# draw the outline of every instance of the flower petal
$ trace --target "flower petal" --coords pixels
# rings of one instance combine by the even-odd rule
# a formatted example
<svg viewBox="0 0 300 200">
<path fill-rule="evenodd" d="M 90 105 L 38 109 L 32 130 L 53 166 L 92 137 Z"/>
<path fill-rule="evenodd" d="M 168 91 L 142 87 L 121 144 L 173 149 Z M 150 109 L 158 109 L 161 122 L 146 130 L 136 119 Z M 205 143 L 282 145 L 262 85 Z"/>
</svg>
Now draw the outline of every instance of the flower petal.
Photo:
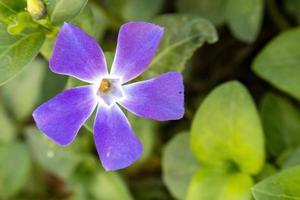
<svg viewBox="0 0 300 200">
<path fill-rule="evenodd" d="M 130 22 L 121 26 L 118 38 L 118 42 L 117 47 L 115 58 L 112 66 L 111 73 L 112 76 L 121 77 L 122 79 L 122 83 L 129 81 L 141 74 L 150 63 L 156 51 L 163 33 L 163 28 L 159 26 L 150 23 L 142 22 Z"/>
<path fill-rule="evenodd" d="M 84 86 L 80 87 L 74 88 L 66 90 L 56 96 L 40 106 L 33 112 L 33 117 L 36 124 L 39 129 L 47 136 L 55 142 L 61 145 L 66 145 L 72 142 L 80 128 L 87 119 L 91 114 L 96 107 L 97 101 L 95 97 L 94 90 L 92 86 Z"/>
<path fill-rule="evenodd" d="M 119 103 L 127 109 L 133 113 L 139 116 L 156 120 L 162 121 L 169 120 L 173 120 L 182 118 L 184 113 L 184 89 L 182 77 L 181 73 L 173 72 L 168 72 L 157 77 L 149 80 L 134 83 L 123 86 L 125 97 Z"/>
<path fill-rule="evenodd" d="M 115 170 L 127 167 L 137 160 L 141 156 L 142 150 L 142 146 L 140 142 L 133 132 L 129 123 L 124 114 L 118 106 L 114 105 L 110 107 L 100 104 L 99 106 L 95 120 L 94 127 L 94 138 L 97 150 L 102 164 L 106 171 Z"/>
<path fill-rule="evenodd" d="M 100 47 L 96 41 L 90 36 L 85 33 L 79 28 L 71 24 L 65 23 L 64 24 L 57 37 L 52 55 L 50 59 L 50 69 L 54 72 L 60 74 L 69 75 L 84 81 L 92 83 L 100 79 L 98 78 L 107 74 L 106 63 L 104 55 Z"/>
</svg>

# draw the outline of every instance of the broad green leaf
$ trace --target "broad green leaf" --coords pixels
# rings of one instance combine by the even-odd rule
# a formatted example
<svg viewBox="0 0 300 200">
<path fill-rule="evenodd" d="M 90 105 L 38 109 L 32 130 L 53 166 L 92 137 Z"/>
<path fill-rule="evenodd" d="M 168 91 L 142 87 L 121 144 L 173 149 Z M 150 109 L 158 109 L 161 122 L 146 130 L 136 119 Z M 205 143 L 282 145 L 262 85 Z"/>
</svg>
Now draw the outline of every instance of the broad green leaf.
<svg viewBox="0 0 300 200">
<path fill-rule="evenodd" d="M 264 163 L 264 137 L 258 114 L 254 103 L 248 91 L 243 85 L 236 81 L 232 81 L 223 84 L 214 89 L 205 99 L 199 108 L 192 123 L 191 134 L 191 138 L 192 150 L 199 160 L 205 164 L 221 166 L 230 162 L 234 163 L 242 171 L 246 173 L 255 174 L 260 171 Z"/>
<path fill-rule="evenodd" d="M 187 60 L 190 59 L 196 49 L 202 46 L 205 42 L 212 43 L 216 42 L 218 40 L 217 33 L 215 29 L 211 23 L 201 18 L 184 15 L 169 14 L 169 15 L 160 16 L 154 19 L 154 23 L 161 25 L 164 29 L 164 35 L 161 42 L 158 50 L 147 71 L 143 75 L 148 78 L 169 71 L 182 71 Z"/>
<path fill-rule="evenodd" d="M 125 20 L 131 21 L 138 20 L 147 20 L 151 19 L 154 15 L 158 13 L 162 7 L 164 2 L 164 0 L 150 0 L 152 1 L 146 0 L 129 0 L 127 3 L 126 2 L 122 11 L 122 16 L 123 16 Z M 127 1 L 122 1 L 125 2 Z"/>
<path fill-rule="evenodd" d="M 80 163 L 76 168 L 76 169 L 67 181 L 68 186 L 72 189 L 73 193 L 70 199 L 71 200 L 95 200 L 97 199 L 93 198 L 89 191 L 89 189 L 91 186 L 91 184 L 95 178 L 95 174 L 102 170 L 100 164 L 99 166 L 99 161 L 96 157 L 96 156 L 89 154 L 85 155 Z"/>
<path fill-rule="evenodd" d="M 77 166 L 81 159 L 81 155 L 72 148 L 72 145 L 67 147 L 61 147 L 49 141 L 49 139 L 44 136 L 39 130 L 34 127 L 27 127 L 25 131 L 27 141 L 34 159 L 37 163 L 51 173 L 61 178 L 65 179 L 69 178 Z"/>
<path fill-rule="evenodd" d="M 99 28 L 95 26 L 95 25 L 93 17 L 93 13 L 90 7 L 89 8 L 89 4 L 87 4 L 82 10 L 79 15 L 78 15 L 70 22 L 81 28 L 83 31 L 92 36 L 95 37 L 93 34 L 96 28 L 97 29 Z M 101 25 L 100 23 L 99 25 Z"/>
<path fill-rule="evenodd" d="M 92 179 L 90 187 L 88 188 L 91 194 L 95 199 L 100 200 L 105 200 L 109 199 L 114 200 L 132 200 L 133 198 L 130 193 L 128 189 L 126 184 L 119 174 L 118 174 L 114 172 L 98 172 L 98 173 L 94 175 L 93 179 Z"/>
<path fill-rule="evenodd" d="M 3 94 L 5 103 L 7 104 L 10 110 L 17 120 L 21 121 L 27 118 L 26 117 L 30 116 L 34 108 L 40 97 L 42 83 L 47 65 L 42 59 L 37 58 L 26 66 L 24 70 L 13 80 L 7 84 L 3 86 Z"/>
<path fill-rule="evenodd" d="M 80 13 L 85 6 L 87 2 L 87 0 L 46 0 L 47 9 L 50 16 L 51 21 L 56 24 L 62 23 L 63 22 L 68 21 L 72 19 Z"/>
<path fill-rule="evenodd" d="M 285 160 L 282 167 L 285 168 L 293 167 L 299 165 L 300 165 L 300 147 L 298 147 L 298 148 L 291 152 L 290 153 Z"/>
<path fill-rule="evenodd" d="M 227 22 L 232 33 L 239 39 L 246 42 L 253 42 L 256 38 L 261 26 L 263 17 L 263 13 L 264 1 L 262 0 L 242 0 L 244 1 L 236 0 L 227 0 L 226 7 L 226 22 Z"/>
<path fill-rule="evenodd" d="M 0 173 L 0 197 L 6 199 L 11 196 L 19 192 L 27 183 L 30 174 L 31 166 L 30 156 L 26 145 L 22 143 L 17 142 L 5 145 L 0 145 L 0 164 L 1 168 Z"/>
<path fill-rule="evenodd" d="M 40 103 L 42 103 L 47 100 L 48 100 L 56 95 L 64 89 L 68 81 L 69 76 L 64 76 L 53 73 L 48 66 L 46 72 L 42 85 L 42 91 Z M 51 36 L 47 36 L 43 45 L 41 49 L 40 48 L 40 52 L 45 59 L 48 60 L 50 59 L 52 53 L 53 47 L 55 41 L 55 37 Z"/>
<path fill-rule="evenodd" d="M 195 173 L 200 167 L 200 163 L 197 161 L 189 148 L 190 144 L 190 134 L 186 132 L 176 135 L 165 147 L 162 161 L 163 173 L 163 179 L 165 183 L 169 190 L 176 199 L 185 199 L 186 194 L 189 183 L 192 177 Z"/>
<path fill-rule="evenodd" d="M 262 169 L 258 175 L 257 173 L 256 177 L 255 175 L 256 181 L 262 180 L 277 173 L 278 170 L 277 169 L 275 166 L 269 163 L 265 163 L 264 167 Z"/>
<path fill-rule="evenodd" d="M 234 173 L 228 174 L 223 171 L 219 171 L 208 168 L 204 168 L 199 170 L 194 176 L 189 186 L 188 190 L 188 194 L 186 200 L 251 200 L 251 187 L 253 186 L 253 182 L 252 178 L 248 175 L 241 173 Z"/>
<path fill-rule="evenodd" d="M 270 42 L 258 55 L 255 59 L 252 67 L 256 74 L 276 87 L 281 90 L 300 100 L 300 49 L 298 43 L 300 39 L 300 28 L 294 28 L 282 33 Z"/>
<path fill-rule="evenodd" d="M 269 93 L 264 96 L 260 105 L 261 117 L 263 125 L 266 138 L 266 146 L 270 153 L 274 156 L 278 156 L 288 150 L 290 150 L 300 145 L 300 109 L 293 105 L 286 99 L 277 95 Z"/>
<path fill-rule="evenodd" d="M 127 186 L 123 179 L 118 173 L 114 172 L 106 172 L 102 170 L 98 158 L 93 155 L 86 155 L 78 166 L 75 171 L 67 182 L 67 183 L 73 191 L 73 196 L 69 199 L 74 200 L 117 200 L 121 199 L 127 200 L 131 200 L 133 199 Z"/>
<path fill-rule="evenodd" d="M 214 23 L 214 24 L 219 25 L 223 23 L 225 19 L 225 12 L 224 8 L 226 5 L 226 1 L 222 0 L 177 0 L 177 5 L 176 5 L 178 10 L 183 13 L 197 15 L 199 16 L 207 19 Z"/>
<path fill-rule="evenodd" d="M 107 19 L 105 15 L 102 10 L 98 9 L 99 8 L 92 3 L 88 3 L 84 8 L 81 13 L 74 18 L 71 22 L 78 26 L 87 33 L 97 40 L 101 39 L 103 37 L 107 27 L 108 23 Z"/>
<path fill-rule="evenodd" d="M 87 190 L 87 185 L 85 185 L 81 183 L 77 182 L 79 183 L 75 183 L 71 186 L 72 188 L 73 193 L 72 196 L 68 199 L 73 200 L 93 200 L 90 196 L 86 190 Z"/>
<path fill-rule="evenodd" d="M 115 17 L 116 15 L 119 19 L 121 17 L 122 19 L 122 11 L 124 10 L 124 6 L 131 0 L 108 0 L 106 3 L 107 10 Z"/>
<path fill-rule="evenodd" d="M 16 76 L 23 68 L 26 65 L 37 55 L 44 41 L 44 35 L 41 33 L 29 33 L 31 34 L 16 37 L 10 36 L 6 31 L 4 27 L 0 25 L 0 86 L 6 82 Z"/>
<path fill-rule="evenodd" d="M 298 166 L 296 167 L 287 169 L 264 180 L 255 185 L 252 190 L 255 200 L 296 200 L 300 199 L 300 167 Z"/>
<path fill-rule="evenodd" d="M 165 0 L 150 0 L 152 1 L 146 0 L 111 0 L 107 1 L 107 8 L 109 11 L 115 18 L 120 18 L 117 20 L 132 21 L 146 21 L 150 19 L 158 13 L 162 7 Z"/>
<path fill-rule="evenodd" d="M 14 123 L 11 118 L 12 117 L 8 115 L 8 113 L 4 107 L 2 101 L 0 101 L 0 128 L 1 126 L 0 135 L 0 142 L 1 146 L 3 144 L 12 142 L 16 137 L 16 128 Z"/>
<path fill-rule="evenodd" d="M 54 73 L 47 67 L 47 68 L 44 79 L 42 85 L 41 98 L 39 102 L 39 104 L 43 103 L 51 98 L 55 96 L 59 93 L 62 92 L 65 87 L 66 83 L 67 85 L 68 78 L 69 77 L 65 76 L 58 75 Z"/>
</svg>

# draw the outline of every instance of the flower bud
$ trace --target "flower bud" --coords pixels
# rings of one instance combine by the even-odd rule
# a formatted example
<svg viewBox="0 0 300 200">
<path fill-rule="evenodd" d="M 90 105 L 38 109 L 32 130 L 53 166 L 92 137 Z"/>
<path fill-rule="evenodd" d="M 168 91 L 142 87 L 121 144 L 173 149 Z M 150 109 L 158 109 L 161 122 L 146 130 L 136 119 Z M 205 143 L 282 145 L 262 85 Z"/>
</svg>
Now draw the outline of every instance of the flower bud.
<svg viewBox="0 0 300 200">
<path fill-rule="evenodd" d="M 44 17 L 46 13 L 46 9 L 45 5 L 42 0 L 27 0 L 27 11 L 31 14 L 32 18 L 37 20 L 42 18 Z"/>
</svg>

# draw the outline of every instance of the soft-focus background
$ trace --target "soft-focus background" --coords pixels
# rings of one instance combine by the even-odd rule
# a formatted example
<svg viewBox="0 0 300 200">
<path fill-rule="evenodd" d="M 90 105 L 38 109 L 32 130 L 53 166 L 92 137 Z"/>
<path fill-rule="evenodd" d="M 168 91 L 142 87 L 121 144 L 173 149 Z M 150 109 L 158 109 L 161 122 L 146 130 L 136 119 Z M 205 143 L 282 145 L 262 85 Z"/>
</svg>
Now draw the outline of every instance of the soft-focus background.
<svg viewBox="0 0 300 200">
<path fill-rule="evenodd" d="M 300 0 L 88 0 L 0 0 L 0 200 L 59 200 L 63 199 L 82 200 L 163 200 L 176 199 L 199 200 L 281 200 L 300 199 L 300 143 L 300 26 Z M 143 155 L 136 163 L 125 169 L 114 172 L 105 172 L 100 164 L 94 146 L 90 123 L 86 123 L 73 143 L 66 147 L 60 147 L 49 140 L 35 127 L 31 114 L 34 108 L 66 88 L 82 84 L 71 78 L 54 74 L 49 71 L 48 62 L 57 33 L 64 21 L 75 24 L 98 40 L 110 64 L 113 60 L 119 26 L 128 21 L 149 21 L 165 27 L 165 34 L 157 53 L 147 72 L 137 79 L 146 79 L 168 71 L 179 71 L 184 75 L 185 87 L 185 116 L 182 120 L 167 122 L 156 122 L 127 114 L 135 132 L 142 142 L 144 147 Z"/>
</svg>

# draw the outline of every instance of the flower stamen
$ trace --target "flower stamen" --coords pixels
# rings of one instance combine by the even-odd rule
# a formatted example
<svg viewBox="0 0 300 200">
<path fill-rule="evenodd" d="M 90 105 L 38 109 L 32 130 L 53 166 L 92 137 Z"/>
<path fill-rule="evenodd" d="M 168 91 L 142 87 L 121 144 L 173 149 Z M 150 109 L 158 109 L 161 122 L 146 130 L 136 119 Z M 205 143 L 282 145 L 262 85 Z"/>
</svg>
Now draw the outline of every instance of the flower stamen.
<svg viewBox="0 0 300 200">
<path fill-rule="evenodd" d="M 109 92 L 111 88 L 111 84 L 109 80 L 107 79 L 103 79 L 100 84 L 99 91 L 103 93 L 105 93 Z"/>
<path fill-rule="evenodd" d="M 97 95 L 108 105 L 110 105 L 114 103 L 123 97 L 123 92 L 121 84 L 120 79 L 107 77 L 102 79 L 99 86 L 98 87 Z"/>
</svg>

